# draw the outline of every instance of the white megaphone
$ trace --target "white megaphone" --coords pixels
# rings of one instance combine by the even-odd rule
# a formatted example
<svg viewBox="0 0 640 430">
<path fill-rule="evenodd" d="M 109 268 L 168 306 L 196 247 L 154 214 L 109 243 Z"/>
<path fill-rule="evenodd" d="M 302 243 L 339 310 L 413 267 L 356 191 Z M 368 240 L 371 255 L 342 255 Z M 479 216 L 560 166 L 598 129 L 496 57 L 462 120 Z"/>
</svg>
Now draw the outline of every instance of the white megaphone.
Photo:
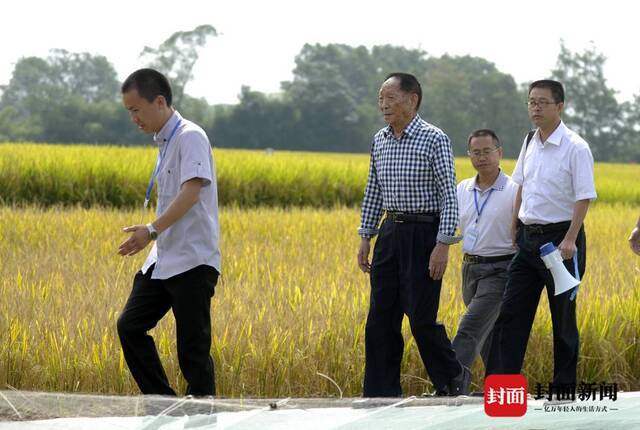
<svg viewBox="0 0 640 430">
<path fill-rule="evenodd" d="M 563 260 L 557 248 L 550 242 L 540 247 L 540 255 L 546 267 L 550 270 L 553 277 L 555 289 L 554 295 L 556 296 L 565 292 L 579 285 L 580 281 L 570 274 L 564 265 Z M 576 268 L 577 266 L 577 259 L 576 261 Z"/>
</svg>

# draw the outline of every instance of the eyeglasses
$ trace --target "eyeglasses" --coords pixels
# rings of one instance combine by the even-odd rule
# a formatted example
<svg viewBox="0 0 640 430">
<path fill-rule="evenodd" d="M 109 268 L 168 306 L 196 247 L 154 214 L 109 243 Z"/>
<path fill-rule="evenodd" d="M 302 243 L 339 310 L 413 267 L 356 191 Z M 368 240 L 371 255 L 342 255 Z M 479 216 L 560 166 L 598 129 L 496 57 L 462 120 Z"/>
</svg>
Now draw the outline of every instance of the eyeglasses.
<svg viewBox="0 0 640 430">
<path fill-rule="evenodd" d="M 467 154 L 471 157 L 475 158 L 479 158 L 483 156 L 487 157 L 498 150 L 499 148 L 497 147 L 493 149 L 485 149 L 481 151 L 477 150 L 471 151 L 467 151 Z"/>
<path fill-rule="evenodd" d="M 545 109 L 548 105 L 557 104 L 556 102 L 547 100 L 546 99 L 534 100 L 536 99 L 531 99 L 526 102 L 529 108 L 533 108 L 537 106 L 541 108 L 541 109 Z"/>
</svg>

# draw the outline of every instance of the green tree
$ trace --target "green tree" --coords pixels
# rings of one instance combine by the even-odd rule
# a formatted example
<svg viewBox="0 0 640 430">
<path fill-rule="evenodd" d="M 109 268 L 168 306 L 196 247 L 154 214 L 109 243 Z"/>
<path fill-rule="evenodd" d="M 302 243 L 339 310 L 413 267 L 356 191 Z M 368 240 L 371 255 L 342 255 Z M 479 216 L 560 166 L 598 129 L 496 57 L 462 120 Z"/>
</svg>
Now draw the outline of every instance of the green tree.
<svg viewBox="0 0 640 430">
<path fill-rule="evenodd" d="M 280 149 L 301 149 L 297 146 L 299 141 L 295 135 L 295 124 L 300 120 L 291 103 L 285 102 L 281 96 L 269 96 L 260 92 L 252 91 L 248 86 L 242 86 L 240 97 L 240 103 L 216 114 L 216 120 L 214 129 L 210 134 L 215 146 L 237 147 L 255 149 L 275 148 Z"/>
<path fill-rule="evenodd" d="M 621 151 L 618 161 L 625 161 L 637 163 L 640 163 L 640 94 L 636 94 L 633 99 L 622 104 L 621 108 L 623 115 L 623 122 L 625 126 L 621 132 L 620 139 L 623 143 L 623 148 Z"/>
<path fill-rule="evenodd" d="M 375 46 L 371 49 L 340 44 L 316 45 L 306 44 L 297 57 L 292 81 L 282 83 L 282 95 L 277 98 L 246 90 L 232 113 L 216 124 L 214 131 L 225 140 L 224 145 L 250 147 L 270 147 L 310 150 L 369 152 L 372 135 L 384 125 L 377 107 L 377 94 L 384 77 L 392 72 L 403 71 L 415 74 L 422 81 L 424 96 L 421 112 L 426 120 L 444 129 L 452 138 L 456 155 L 466 154 L 466 137 L 475 128 L 486 127 L 495 128 L 504 142 L 508 157 L 517 155 L 528 126 L 524 101 L 512 77 L 498 71 L 493 64 L 483 59 L 471 57 L 453 57 L 429 58 L 426 52 L 387 45 Z M 255 124 L 261 132 L 254 134 L 247 129 Z"/>
<path fill-rule="evenodd" d="M 499 71 L 493 63 L 481 58 L 468 56 L 456 57 L 445 55 L 438 58 L 430 58 L 422 75 L 424 98 L 422 112 L 426 120 L 433 123 L 444 130 L 452 140 L 455 155 L 465 155 L 467 150 L 467 137 L 472 130 L 479 128 L 490 128 L 495 130 L 503 143 L 506 156 L 512 158 L 518 155 L 524 136 L 528 129 L 526 107 L 512 76 Z"/>
<path fill-rule="evenodd" d="M 293 71 L 294 79 L 282 85 L 286 100 L 294 104 L 295 110 L 300 116 L 300 121 L 295 123 L 297 130 L 294 134 L 300 139 L 299 145 L 301 149 L 318 149 L 336 151 L 346 151 L 369 152 L 372 134 L 384 125 L 377 108 L 377 94 L 384 76 L 393 71 L 406 70 L 412 71 L 419 70 L 423 67 L 426 55 L 423 51 L 385 45 L 377 46 L 370 50 L 363 46 L 356 47 L 340 44 L 312 45 L 306 44 L 296 58 L 296 66 Z"/>
<path fill-rule="evenodd" d="M 42 134 L 42 125 L 37 121 L 28 119 L 21 116 L 14 106 L 6 106 L 1 108 L 0 109 L 0 142 L 23 141 L 37 141 Z"/>
<path fill-rule="evenodd" d="M 27 113 L 42 102 L 54 102 L 58 99 L 73 95 L 77 96 L 88 102 L 95 102 L 101 100 L 117 100 L 119 86 L 116 71 L 104 56 L 95 56 L 88 53 L 70 53 L 64 50 L 52 50 L 46 59 L 35 57 L 22 58 L 17 62 L 11 80 L 3 92 L 1 100 L 3 104 L 10 104 L 17 108 L 21 113 Z"/>
<path fill-rule="evenodd" d="M 618 159 L 625 151 L 625 142 L 621 138 L 625 127 L 622 109 L 616 98 L 616 91 L 609 87 L 604 76 L 603 67 L 607 58 L 592 45 L 581 53 L 574 53 L 568 50 L 562 42 L 555 69 L 552 72 L 552 78 L 563 83 L 565 90 L 565 105 L 563 118 L 567 125 L 581 135 L 590 145 L 595 160 L 611 160 Z"/>
<path fill-rule="evenodd" d="M 210 105 L 205 98 L 200 98 L 192 97 L 188 94 L 184 94 L 180 103 L 179 109 L 181 114 L 186 118 L 187 118 L 201 126 L 205 130 L 213 127 L 217 115 L 216 113 L 219 109 L 214 105 Z"/>
<path fill-rule="evenodd" d="M 28 57 L 20 59 L 15 66 L 13 74 L 0 99 L 0 137 L 5 140 L 27 140 L 53 142 L 108 142 L 113 143 L 140 142 L 141 138 L 132 132 L 126 113 L 119 103 L 119 84 L 115 70 L 105 57 L 84 53 L 72 53 L 62 50 L 52 50 L 48 58 Z"/>
<path fill-rule="evenodd" d="M 299 120 L 292 124 L 295 128 L 293 133 L 296 137 L 298 149 L 312 150 L 319 148 L 326 150 L 339 151 L 360 149 L 365 150 L 370 140 L 365 136 L 371 122 L 370 108 L 362 101 L 367 99 L 375 101 L 370 86 L 373 69 L 369 53 L 365 47 L 351 47 L 346 45 L 334 44 L 324 46 L 305 44 L 295 61 L 296 65 L 293 71 L 294 80 L 282 84 L 285 100 L 289 101 L 299 116 Z"/>
<path fill-rule="evenodd" d="M 206 45 L 209 38 L 217 36 L 217 32 L 213 26 L 209 25 L 201 25 L 190 31 L 180 31 L 173 34 L 157 48 L 153 48 L 146 46 L 140 54 L 142 61 L 147 63 L 149 67 L 156 69 L 166 75 L 171 80 L 175 103 L 179 104 L 184 94 L 184 90 L 187 84 L 192 79 L 192 70 L 199 57 L 199 50 Z"/>
</svg>

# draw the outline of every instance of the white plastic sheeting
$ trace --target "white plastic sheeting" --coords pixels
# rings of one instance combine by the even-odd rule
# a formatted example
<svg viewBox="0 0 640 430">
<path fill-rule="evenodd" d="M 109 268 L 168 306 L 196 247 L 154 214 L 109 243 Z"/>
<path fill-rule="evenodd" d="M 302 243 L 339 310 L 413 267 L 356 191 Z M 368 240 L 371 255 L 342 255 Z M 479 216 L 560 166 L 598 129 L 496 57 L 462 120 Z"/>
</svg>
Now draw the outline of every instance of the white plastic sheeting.
<svg viewBox="0 0 640 430">
<path fill-rule="evenodd" d="M 465 397 L 437 399 L 421 398 L 393 399 L 289 399 L 276 401 L 264 400 L 201 400 L 104 396 L 56 395 L 58 405 L 49 404 L 52 415 L 67 416 L 63 418 L 29 420 L 29 415 L 38 416 L 34 411 L 36 404 L 50 402 L 53 395 L 23 393 L 22 404 L 18 399 L 20 394 L 3 392 L 6 396 L 0 396 L 0 417 L 17 420 L 20 413 L 22 421 L 0 422 L 0 429 L 31 430 L 55 429 L 76 430 L 110 430 L 251 429 L 354 429 L 370 430 L 381 429 L 440 429 L 455 430 L 478 429 L 607 429 L 640 429 L 640 393 L 619 393 L 616 401 L 580 401 L 562 404 L 550 404 L 543 401 L 529 400 L 527 414 L 518 418 L 492 418 L 485 414 L 482 399 Z M 110 413 L 92 417 L 78 416 L 70 405 L 76 405 L 78 410 L 86 410 L 82 405 L 83 400 L 99 409 L 98 404 L 109 405 L 110 412 L 136 416 L 114 416 Z M 158 407 L 163 408 L 153 415 L 144 415 L 144 412 Z M 588 406 L 599 406 L 599 412 L 589 411 Z M 210 408 L 211 413 L 202 413 L 203 409 Z M 60 405 L 69 400 L 67 396 L 73 399 L 69 404 Z M 30 409 L 24 405 L 30 401 Z M 39 411 L 41 417 L 47 412 Z M 130 405 L 128 411 L 123 405 Z"/>
</svg>

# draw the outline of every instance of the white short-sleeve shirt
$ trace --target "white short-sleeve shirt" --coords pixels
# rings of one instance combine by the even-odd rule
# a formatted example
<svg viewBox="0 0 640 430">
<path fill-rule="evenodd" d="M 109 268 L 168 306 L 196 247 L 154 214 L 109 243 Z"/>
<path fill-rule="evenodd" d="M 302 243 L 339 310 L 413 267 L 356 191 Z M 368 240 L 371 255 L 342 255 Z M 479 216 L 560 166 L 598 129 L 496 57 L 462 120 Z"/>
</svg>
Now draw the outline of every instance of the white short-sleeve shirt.
<svg viewBox="0 0 640 430">
<path fill-rule="evenodd" d="M 545 142 L 541 142 L 539 129 L 536 131 L 528 146 L 524 142 L 511 179 L 522 186 L 522 202 L 518 216 L 524 224 L 545 224 L 569 221 L 572 220 L 575 203 L 580 200 L 593 200 L 597 197 L 594 181 L 594 160 L 587 142 L 561 122 Z"/>
<path fill-rule="evenodd" d="M 168 145 L 157 178 L 158 203 L 156 213 L 158 217 L 164 212 L 176 197 L 182 184 L 190 179 L 199 178 L 203 180 L 198 202 L 182 217 L 158 236 L 141 270 L 144 274 L 155 262 L 155 267 L 152 274 L 152 279 L 166 279 L 185 272 L 200 265 L 208 265 L 221 272 L 221 256 L 219 248 L 219 228 L 217 190 L 215 166 L 210 143 L 206 134 L 199 126 L 183 118 L 176 110 L 165 125 L 154 137 L 162 153 L 164 145 Z M 167 142 L 177 122 L 181 122 L 172 138 Z"/>
<path fill-rule="evenodd" d="M 463 180 L 457 185 L 457 194 L 459 206 L 459 225 L 462 235 L 468 234 L 471 228 L 475 229 L 476 237 L 473 249 L 464 249 L 469 242 L 463 240 L 463 252 L 469 254 L 490 257 L 507 255 L 516 253 L 512 243 L 511 228 L 517 191 L 519 186 L 507 175 L 502 170 L 493 185 L 483 191 L 476 184 L 477 176 Z M 478 206 L 481 210 L 481 216 L 478 215 L 475 203 L 474 190 L 478 201 Z"/>
</svg>

